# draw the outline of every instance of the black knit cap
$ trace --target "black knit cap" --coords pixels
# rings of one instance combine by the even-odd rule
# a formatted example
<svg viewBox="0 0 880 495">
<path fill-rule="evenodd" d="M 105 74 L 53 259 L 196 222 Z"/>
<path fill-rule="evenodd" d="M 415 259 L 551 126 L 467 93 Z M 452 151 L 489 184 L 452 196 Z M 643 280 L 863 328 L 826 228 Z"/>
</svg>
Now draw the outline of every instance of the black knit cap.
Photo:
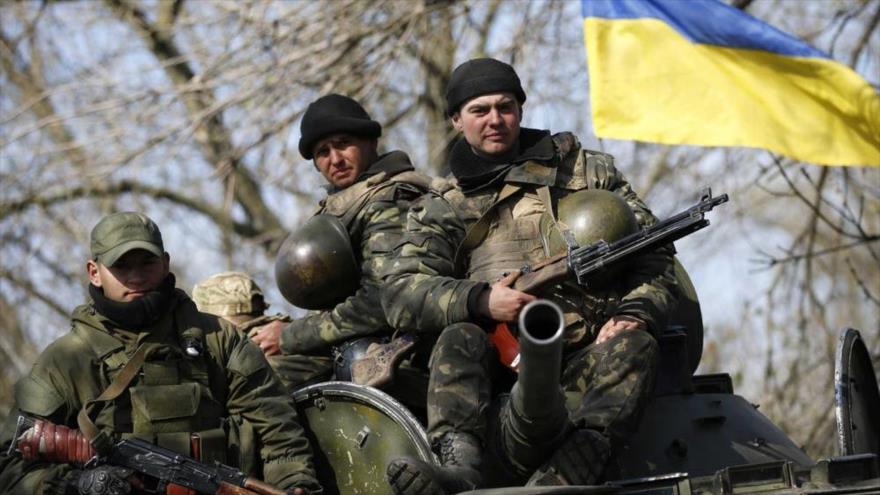
<svg viewBox="0 0 880 495">
<path fill-rule="evenodd" d="M 520 104 L 525 103 L 526 95 L 521 85 L 519 77 L 512 66 L 498 60 L 490 58 L 476 58 L 463 63 L 454 70 L 447 85 L 446 91 L 447 113 L 450 117 L 457 112 L 463 103 L 472 98 L 485 94 L 497 92 L 510 92 L 515 95 Z"/>
<path fill-rule="evenodd" d="M 313 147 L 318 141 L 327 136 L 338 133 L 345 133 L 367 138 L 377 138 L 381 136 L 381 125 L 372 119 L 366 111 L 358 102 L 351 98 L 340 94 L 330 94 L 317 99 L 308 106 L 301 122 L 301 137 L 299 143 L 299 151 L 305 159 L 313 159 Z"/>
</svg>

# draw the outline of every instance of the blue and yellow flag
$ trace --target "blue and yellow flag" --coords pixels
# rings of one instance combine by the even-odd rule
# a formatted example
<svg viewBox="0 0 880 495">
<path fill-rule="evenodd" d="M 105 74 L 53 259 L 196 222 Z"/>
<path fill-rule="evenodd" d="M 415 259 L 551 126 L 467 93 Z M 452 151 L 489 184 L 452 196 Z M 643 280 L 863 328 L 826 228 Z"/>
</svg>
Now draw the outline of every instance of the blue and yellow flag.
<svg viewBox="0 0 880 495">
<path fill-rule="evenodd" d="M 806 43 L 717 0 L 581 0 L 588 60 L 593 123 L 596 136 L 672 144 L 687 144 L 707 146 L 738 146 L 762 148 L 802 161 L 831 165 L 880 165 L 880 94 L 854 71 Z"/>
</svg>

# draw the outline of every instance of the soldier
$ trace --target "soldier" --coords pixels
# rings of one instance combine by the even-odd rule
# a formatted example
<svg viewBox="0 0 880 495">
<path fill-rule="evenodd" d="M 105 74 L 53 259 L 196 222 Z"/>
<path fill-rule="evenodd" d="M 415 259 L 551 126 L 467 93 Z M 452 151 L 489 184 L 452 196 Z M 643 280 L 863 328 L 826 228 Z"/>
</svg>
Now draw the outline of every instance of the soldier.
<svg viewBox="0 0 880 495">
<path fill-rule="evenodd" d="M 261 289 L 251 277 L 245 273 L 232 271 L 216 274 L 196 284 L 193 289 L 192 298 L 200 311 L 216 315 L 230 322 L 248 336 L 253 336 L 268 327 L 274 327 L 279 331 L 293 320 L 290 316 L 282 314 L 268 315 L 264 314 L 270 305 L 266 303 Z M 290 390 L 299 384 L 300 377 L 311 372 L 311 367 L 302 370 L 303 359 L 294 359 L 298 356 L 283 356 L 275 349 L 266 353 L 267 360 L 286 387 Z"/>
<path fill-rule="evenodd" d="M 157 225 L 142 213 L 122 212 L 105 216 L 91 231 L 91 258 L 86 265 L 89 284 L 89 299 L 72 313 L 72 330 L 47 346 L 30 372 L 16 384 L 15 404 L 0 435 L 3 446 L 11 443 L 18 413 L 72 428 L 79 426 L 99 453 L 113 439 L 135 436 L 207 462 L 220 461 L 295 494 L 320 493 L 310 449 L 293 404 L 258 348 L 227 322 L 200 312 L 183 291 L 175 288 L 175 277 L 169 270 L 170 260 Z M 4 493 L 27 494 L 80 494 L 127 493 L 131 490 L 130 470 L 111 466 L 89 467 L 26 461 L 5 452 L 0 453 L 0 483 Z M 131 362 L 137 373 L 120 372 Z M 43 457 L 50 460 L 59 454 L 46 451 Z M 57 438 L 42 444 L 50 451 Z M 120 395 L 109 390 L 124 390 Z"/>
<path fill-rule="evenodd" d="M 316 168 L 327 181 L 328 196 L 320 202 L 316 214 L 328 214 L 339 219 L 347 232 L 360 274 L 357 290 L 330 309 L 317 311 L 293 321 L 285 327 L 269 326 L 258 329 L 251 337 L 269 355 L 278 352 L 299 356 L 303 372 L 299 378 L 288 375 L 292 382 L 300 385 L 331 377 L 334 366 L 334 354 L 343 363 L 336 378 L 347 379 L 346 365 L 354 349 L 371 340 L 364 337 L 391 336 L 392 329 L 386 320 L 379 296 L 380 274 L 390 261 L 393 249 L 400 240 L 404 218 L 410 202 L 427 191 L 430 183 L 428 178 L 415 172 L 408 156 L 403 151 L 393 151 L 380 155 L 377 150 L 381 128 L 354 99 L 338 94 L 330 94 L 316 100 L 309 105 L 302 119 L 299 149 L 304 159 L 312 159 Z M 318 287 L 298 287 L 299 291 L 335 291 L 341 285 L 332 280 L 321 280 Z"/>
<path fill-rule="evenodd" d="M 513 68 L 501 61 L 485 58 L 467 61 L 454 70 L 446 90 L 447 108 L 453 127 L 462 134 L 449 151 L 451 179 L 440 195 L 428 195 L 412 205 L 407 222 L 408 231 L 396 254 L 382 298 L 390 323 L 397 328 L 442 332 L 432 354 L 428 398 L 428 432 L 442 469 L 408 457 L 390 462 L 385 476 L 398 494 L 452 493 L 481 486 L 483 453 L 500 458 L 509 474 L 531 485 L 593 484 L 603 472 L 612 444 L 632 429 L 652 387 L 658 345 L 652 335 L 665 325 L 665 314 L 674 300 L 672 247 L 643 255 L 627 265 L 625 274 L 604 291 L 586 291 L 572 282 L 527 295 L 511 287 L 523 265 L 535 263 L 548 256 L 548 224 L 558 235 L 568 228 L 556 216 L 560 201 L 578 190 L 611 190 L 627 203 L 642 226 L 656 220 L 606 154 L 583 149 L 574 135 L 519 127 L 526 95 Z M 487 438 L 487 413 L 493 384 L 489 372 L 495 358 L 485 331 L 499 322 L 513 322 L 524 305 L 539 296 L 557 302 L 565 312 L 565 345 L 560 382 L 566 398 L 553 438 L 529 439 L 528 418 L 519 418 L 510 403 L 501 411 L 496 438 Z"/>
</svg>

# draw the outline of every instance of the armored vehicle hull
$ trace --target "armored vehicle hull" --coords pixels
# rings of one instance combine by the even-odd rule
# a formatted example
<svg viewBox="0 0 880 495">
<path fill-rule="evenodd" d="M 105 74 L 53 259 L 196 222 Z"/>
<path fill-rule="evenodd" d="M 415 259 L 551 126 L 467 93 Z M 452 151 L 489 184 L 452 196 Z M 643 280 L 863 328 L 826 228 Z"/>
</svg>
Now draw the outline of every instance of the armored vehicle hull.
<svg viewBox="0 0 880 495">
<path fill-rule="evenodd" d="M 877 453 L 871 450 L 877 443 L 880 396 L 868 353 L 857 331 L 845 330 L 838 352 L 836 393 L 839 431 L 840 456 L 814 461 L 752 404 L 733 392 L 732 380 L 725 374 L 692 376 L 688 358 L 688 337 L 675 329 L 662 336 L 660 366 L 654 395 L 636 431 L 615 452 L 608 466 L 607 483 L 600 486 L 538 487 L 499 487 L 470 491 L 472 495 L 569 494 L 719 495 L 846 494 L 880 494 L 880 470 Z M 384 466 L 395 457 L 410 455 L 434 462 L 423 427 L 404 406 L 379 390 L 346 382 L 331 382 L 303 388 L 294 395 L 317 454 L 318 472 L 327 494 L 382 494 L 391 492 L 384 480 Z"/>
</svg>

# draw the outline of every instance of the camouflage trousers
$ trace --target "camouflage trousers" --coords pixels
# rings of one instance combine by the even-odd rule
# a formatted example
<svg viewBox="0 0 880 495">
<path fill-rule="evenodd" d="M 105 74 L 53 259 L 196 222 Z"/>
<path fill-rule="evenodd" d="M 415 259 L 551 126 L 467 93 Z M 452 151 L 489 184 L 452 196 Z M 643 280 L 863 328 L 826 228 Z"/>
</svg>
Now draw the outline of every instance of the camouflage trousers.
<svg viewBox="0 0 880 495">
<path fill-rule="evenodd" d="M 493 390 L 492 367 L 497 358 L 484 329 L 472 324 L 460 323 L 448 327 L 441 333 L 431 357 L 430 367 L 431 371 L 428 398 L 428 436 L 434 444 L 446 433 L 453 431 L 474 434 L 485 444 L 490 444 L 489 455 L 507 457 L 499 461 L 521 476 L 536 468 L 533 459 L 544 458 L 552 452 L 536 453 L 536 449 L 553 449 L 559 445 L 523 445 L 521 441 L 504 438 L 508 430 L 503 423 L 509 416 L 506 402 L 491 404 Z M 561 386 L 570 423 L 565 428 L 593 430 L 615 442 L 634 430 L 653 388 L 659 346 L 651 335 L 642 331 L 626 331 L 601 344 L 594 344 L 563 355 Z M 505 449 L 491 448 L 491 445 L 514 445 Z"/>
<path fill-rule="evenodd" d="M 492 393 L 492 381 L 490 377 L 490 359 L 496 359 L 486 332 L 478 326 L 470 323 L 457 323 L 444 329 L 435 344 L 429 362 L 429 383 L 427 397 L 428 436 L 432 444 L 437 443 L 442 436 L 449 432 L 466 432 L 477 436 L 481 441 L 485 441 L 487 415 Z"/>
</svg>

